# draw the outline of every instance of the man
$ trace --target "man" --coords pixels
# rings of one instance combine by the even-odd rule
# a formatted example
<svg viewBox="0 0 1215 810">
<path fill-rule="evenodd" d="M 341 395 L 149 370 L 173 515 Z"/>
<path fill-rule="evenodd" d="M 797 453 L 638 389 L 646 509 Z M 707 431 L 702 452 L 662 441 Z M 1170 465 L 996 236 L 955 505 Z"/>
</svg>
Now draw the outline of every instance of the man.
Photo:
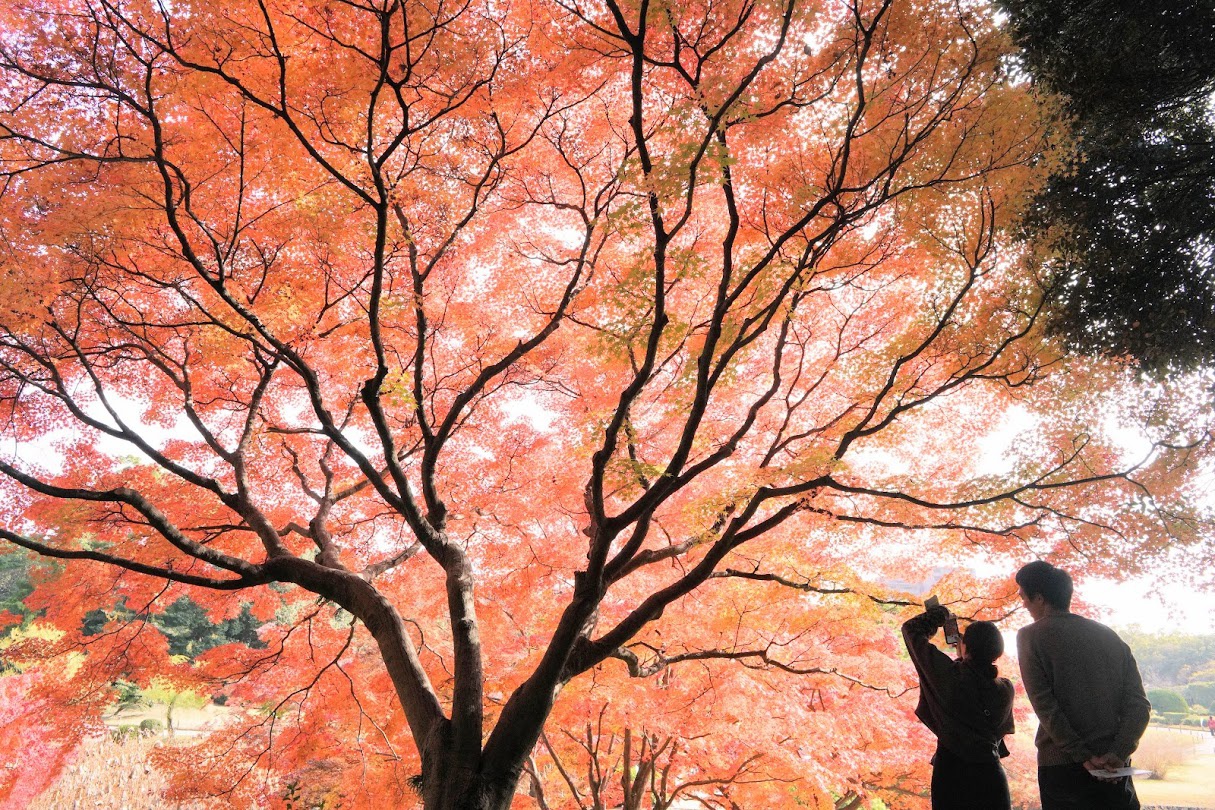
<svg viewBox="0 0 1215 810">
<path fill-rule="evenodd" d="M 1038 779 L 1043 810 L 1139 810 L 1140 806 L 1131 778 L 1099 779 L 1089 772 L 1125 767 L 1148 723 L 1150 708 L 1135 660 L 1128 646 L 1109 627 L 1069 612 L 1073 587 L 1071 578 L 1065 571 L 1040 560 L 1025 566 L 1015 575 L 1023 604 L 1035 621 L 1018 632 L 1017 643 L 1022 682 L 1040 723 L 1035 742 L 1038 749 Z"/>
</svg>

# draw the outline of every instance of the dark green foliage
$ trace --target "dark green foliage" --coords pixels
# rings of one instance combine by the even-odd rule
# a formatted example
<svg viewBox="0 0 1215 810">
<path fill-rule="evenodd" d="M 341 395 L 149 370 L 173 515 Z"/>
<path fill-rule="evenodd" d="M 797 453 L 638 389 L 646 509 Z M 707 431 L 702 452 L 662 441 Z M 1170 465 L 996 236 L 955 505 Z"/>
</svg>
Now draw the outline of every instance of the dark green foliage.
<svg viewBox="0 0 1215 810">
<path fill-rule="evenodd" d="M 252 613 L 248 603 L 243 603 L 237 617 L 221 622 L 218 632 L 226 640 L 222 643 L 241 643 L 253 649 L 264 649 L 267 645 L 257 636 L 257 630 L 262 624 Z"/>
<path fill-rule="evenodd" d="M 153 616 L 153 622 L 169 640 L 169 652 L 173 655 L 180 655 L 192 658 L 214 647 L 230 643 L 241 643 L 254 649 L 260 649 L 266 646 L 257 636 L 256 630 L 261 624 L 252 614 L 247 603 L 243 604 L 240 612 L 236 617 L 213 624 L 202 607 L 188 597 L 182 596 L 170 605 L 158 616 Z"/>
<path fill-rule="evenodd" d="M 1134 132 L 1141 129 L 1139 122 L 1179 107 L 1192 107 L 1215 77 L 1215 49 L 1211 48 L 1211 35 L 1215 28 L 1215 5 L 1208 0 L 1159 0 L 1150 4 L 1135 0 L 1000 0 L 999 5 L 1008 13 L 1018 45 L 1025 50 L 1025 62 L 1034 76 L 1068 95 L 1072 112 L 1085 121 L 1100 117 L 1110 118 L 1110 124 Z"/>
<path fill-rule="evenodd" d="M 23 621 L 30 615 L 23 601 L 33 590 L 29 575 L 29 569 L 31 562 L 31 555 L 22 550 L 0 554 L 0 613 L 6 612 L 18 617 Z M 11 670 L 11 664 L 0 655 L 0 675 Z M 7 626 L 0 626 L 0 639 L 5 637 L 15 628 L 14 623 Z"/>
<path fill-rule="evenodd" d="M 139 707 L 145 703 L 141 691 L 137 685 L 129 682 L 120 680 L 115 682 L 113 685 L 117 694 L 116 709 L 121 710 Z"/>
<path fill-rule="evenodd" d="M 82 635 L 86 636 L 94 636 L 100 634 L 104 629 L 109 617 L 105 610 L 98 608 L 85 613 L 82 623 Z"/>
<path fill-rule="evenodd" d="M 112 620 L 120 622 L 127 622 L 137 618 L 136 612 L 128 607 L 126 597 L 121 595 L 114 606 L 108 609 L 97 608 L 86 613 L 82 622 L 82 635 L 87 636 L 98 635 L 105 631 L 107 624 Z"/>
<path fill-rule="evenodd" d="M 0 612 L 5 611 L 24 618 L 29 612 L 23 603 L 33 590 L 29 573 L 32 555 L 22 549 L 0 554 Z"/>
<path fill-rule="evenodd" d="M 1192 707 L 1199 706 L 1210 711 L 1215 711 L 1215 683 L 1209 682 L 1191 682 L 1184 688 L 1184 696 L 1186 700 Z"/>
<path fill-rule="evenodd" d="M 1215 122 L 1210 101 L 1215 84 L 1215 0 L 1096 0 L 1001 0 L 1031 76 L 1050 89 L 1066 96 L 1080 145 L 1070 173 L 1056 178 L 1038 199 L 1028 218 L 1029 229 L 1051 245 L 1059 284 L 1053 327 L 1078 351 L 1135 357 L 1147 370 L 1162 374 L 1215 360 Z"/>
<path fill-rule="evenodd" d="M 1181 695 L 1172 690 L 1156 688 L 1147 690 L 1147 696 L 1152 706 L 1152 710 L 1163 715 L 1167 715 L 1171 713 L 1179 713 L 1183 717 L 1188 711 L 1188 706 Z"/>
<path fill-rule="evenodd" d="M 154 623 L 168 639 L 170 654 L 192 657 L 223 642 L 215 641 L 216 629 L 202 607 L 188 597 L 183 596 L 165 608 L 161 614 L 153 619 Z"/>
<path fill-rule="evenodd" d="M 147 619 L 167 637 L 169 654 L 191 658 L 217 646 L 230 643 L 240 643 L 254 649 L 263 649 L 267 645 L 258 638 L 257 631 L 261 624 L 252 614 L 248 603 L 244 603 L 236 617 L 214 624 L 203 608 L 187 596 L 182 596 L 165 608 L 161 613 L 138 617 L 126 606 L 125 599 L 109 610 L 97 609 L 86 613 L 81 632 L 87 636 L 103 632 L 107 623 L 113 620 L 123 622 L 138 618 Z"/>
</svg>

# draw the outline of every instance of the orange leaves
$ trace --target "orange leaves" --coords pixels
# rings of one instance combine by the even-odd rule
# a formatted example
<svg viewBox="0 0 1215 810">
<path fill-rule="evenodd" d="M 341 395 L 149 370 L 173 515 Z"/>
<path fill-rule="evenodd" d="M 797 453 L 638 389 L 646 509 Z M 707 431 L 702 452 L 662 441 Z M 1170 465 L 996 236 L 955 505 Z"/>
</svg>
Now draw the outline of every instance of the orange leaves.
<svg viewBox="0 0 1215 810">
<path fill-rule="evenodd" d="M 33 328 L 44 316 L 46 307 L 55 296 L 56 284 L 52 279 L 40 278 L 18 270 L 16 262 L 9 245 L 2 245 L 0 249 L 7 254 L 0 262 L 0 311 L 3 311 L 5 320 L 18 325 L 23 331 L 27 329 L 33 332 Z"/>
<path fill-rule="evenodd" d="M 61 4 L 58 28 L 6 5 L 15 32 L 0 52 L 0 172 L 0 397 L 6 482 L 2 528 L 47 554 L 109 556 L 49 570 L 28 602 L 55 631 L 22 654 L 74 657 L 73 689 L 106 694 L 115 678 L 219 694 L 234 724 L 179 759 L 181 796 L 220 793 L 235 803 L 399 800 L 425 762 L 432 806 L 440 786 L 475 773 L 516 774 L 558 694 L 548 730 L 554 757 L 581 763 L 640 739 L 634 764 L 691 778 L 700 766 L 738 806 L 826 805 L 829 792 L 890 796 L 923 778 L 922 751 L 903 744 L 910 711 L 888 603 L 934 565 L 1053 549 L 1165 549 L 1171 534 L 1146 495 L 1129 511 L 1117 431 L 1093 432 L 1118 373 L 1065 369 L 1037 322 L 1047 286 L 1026 269 L 1010 226 L 1038 177 L 1046 113 L 1000 70 L 1008 45 L 995 21 L 953 4 L 904 0 L 853 5 L 709 0 L 686 3 L 246 3 Z M 200 639 L 222 624 L 247 642 L 192 650 L 186 632 L 166 641 L 154 624 L 175 609 L 198 623 Z M 1208 461 L 1170 450 L 1168 461 L 1139 470 L 1154 487 L 1184 490 Z M 1168 396 L 1157 418 L 1199 436 L 1210 414 Z M 974 609 L 995 614 L 1008 596 L 976 577 L 954 575 L 943 589 L 992 592 Z M 1002 425 L 1021 426 L 1017 442 L 999 444 Z"/>
<path fill-rule="evenodd" d="M 4 754 L 5 766 L 0 769 L 0 807 L 19 807 L 28 805 L 54 780 L 72 755 L 82 730 L 77 723 L 70 706 L 47 700 L 38 692 L 45 679 L 41 674 L 11 675 L 0 679 L 0 751 Z"/>
</svg>

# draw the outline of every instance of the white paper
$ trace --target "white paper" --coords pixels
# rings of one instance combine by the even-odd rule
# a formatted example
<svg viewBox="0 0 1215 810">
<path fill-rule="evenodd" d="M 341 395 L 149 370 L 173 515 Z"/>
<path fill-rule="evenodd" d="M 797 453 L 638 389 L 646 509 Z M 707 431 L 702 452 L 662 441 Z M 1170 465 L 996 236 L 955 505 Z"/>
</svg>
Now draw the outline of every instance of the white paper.
<svg viewBox="0 0 1215 810">
<path fill-rule="evenodd" d="M 1120 778 L 1128 776 L 1146 776 L 1151 774 L 1151 771 L 1129 767 L 1114 769 L 1104 769 L 1090 770 L 1089 773 L 1098 778 L 1109 779 Z"/>
</svg>

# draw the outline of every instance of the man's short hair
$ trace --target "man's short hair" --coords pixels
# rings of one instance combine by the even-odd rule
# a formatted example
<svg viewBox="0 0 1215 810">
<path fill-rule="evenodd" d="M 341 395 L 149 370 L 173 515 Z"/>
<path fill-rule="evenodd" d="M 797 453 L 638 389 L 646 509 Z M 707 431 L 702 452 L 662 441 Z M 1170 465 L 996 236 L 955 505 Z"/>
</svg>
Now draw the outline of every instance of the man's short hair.
<svg viewBox="0 0 1215 810">
<path fill-rule="evenodd" d="M 1041 595 L 1047 603 L 1053 607 L 1064 610 L 1069 609 L 1073 591 L 1073 580 L 1066 571 L 1041 560 L 1037 560 L 1026 565 L 1017 572 L 1015 580 L 1027 597 L 1032 598 Z"/>
</svg>

